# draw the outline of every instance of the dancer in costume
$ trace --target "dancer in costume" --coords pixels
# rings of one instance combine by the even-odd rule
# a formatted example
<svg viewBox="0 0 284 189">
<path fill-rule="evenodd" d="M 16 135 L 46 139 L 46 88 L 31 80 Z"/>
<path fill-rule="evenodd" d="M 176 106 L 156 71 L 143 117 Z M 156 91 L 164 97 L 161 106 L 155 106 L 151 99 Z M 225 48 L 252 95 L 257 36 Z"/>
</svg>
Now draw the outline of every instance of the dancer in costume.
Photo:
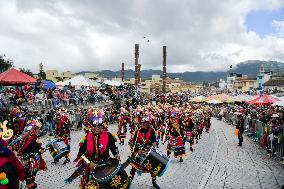
<svg viewBox="0 0 284 189">
<path fill-rule="evenodd" d="M 103 129 L 103 124 L 96 123 L 86 129 L 86 134 L 80 142 L 80 146 L 79 151 L 76 160 L 77 162 L 80 158 L 84 157 L 89 161 L 79 162 L 79 168 L 80 166 L 84 167 L 83 175 L 80 181 L 80 188 L 85 189 L 89 185 L 94 185 L 96 182 L 95 178 L 92 177 L 92 171 L 97 167 L 108 162 L 110 158 L 110 150 L 115 158 L 120 159 L 119 156 L 118 149 L 115 144 L 115 140 L 112 134 L 104 130 Z"/>
<path fill-rule="evenodd" d="M 22 164 L 15 155 L 13 151 L 12 151 L 7 147 L 8 143 L 5 141 L 10 139 L 13 135 L 13 131 L 11 129 L 7 129 L 6 124 L 9 122 L 5 121 L 1 124 L 0 143 L 0 189 L 15 189 L 19 188 L 20 181 L 24 181 L 25 177 L 24 172 L 24 168 Z"/>
<path fill-rule="evenodd" d="M 39 141 L 37 133 L 41 126 L 41 124 L 36 120 L 32 120 L 32 122 L 27 125 L 23 134 L 22 135 L 22 140 L 20 141 L 19 148 L 19 154 L 23 159 L 25 163 L 24 167 L 25 171 L 25 175 L 26 187 L 32 189 L 36 189 L 37 185 L 35 181 L 38 170 L 47 170 L 46 164 L 43 158 L 42 159 L 42 154 L 45 150 L 41 147 L 42 143 Z"/>
<path fill-rule="evenodd" d="M 180 126 L 180 125 L 175 122 L 171 124 L 171 127 L 169 131 L 169 137 L 167 149 L 167 155 L 170 156 L 172 150 L 174 153 L 174 157 L 176 158 L 180 158 L 180 162 L 183 162 L 183 156 L 186 156 L 185 149 L 183 141 L 183 136 L 181 135 Z"/>
<path fill-rule="evenodd" d="M 62 109 L 59 113 L 57 117 L 57 126 L 55 132 L 55 133 L 57 137 L 58 141 L 63 141 L 67 146 L 69 152 L 70 152 L 70 140 L 71 142 L 70 129 L 71 125 L 69 120 L 64 109 Z M 65 156 L 65 161 L 62 163 L 65 164 L 70 162 L 69 156 L 69 153 L 67 153 Z M 53 163 L 57 164 L 56 163 L 60 160 L 58 158 L 56 161 L 55 159 Z"/>
<path fill-rule="evenodd" d="M 185 124 L 185 129 L 184 133 L 186 134 L 184 134 L 185 140 L 184 138 L 184 143 L 187 142 L 189 142 L 190 146 L 190 151 L 194 152 L 193 151 L 193 147 L 192 147 L 194 143 L 193 132 L 194 124 L 193 120 L 189 115 L 188 118 Z"/>
<path fill-rule="evenodd" d="M 117 134 L 120 141 L 120 144 L 123 145 L 124 145 L 124 141 L 126 137 L 127 130 L 125 116 L 123 114 L 123 112 L 122 112 L 118 120 L 118 129 Z"/>
<path fill-rule="evenodd" d="M 133 140 L 132 144 L 131 149 L 132 152 L 131 157 L 135 157 L 137 155 L 145 153 L 145 151 L 149 150 L 152 146 L 156 147 L 156 137 L 154 129 L 153 130 L 150 126 L 149 128 L 149 118 L 143 118 L 141 125 L 141 129 L 140 127 L 135 133 L 132 139 Z M 141 169 L 141 165 L 138 163 L 134 161 L 131 163 L 132 167 L 132 168 L 130 172 L 130 181 L 132 181 L 134 177 L 137 170 L 141 172 L 147 173 L 148 172 L 147 168 L 142 169 L 144 170 L 139 170 Z M 153 187 L 156 189 L 157 189 L 161 188 L 157 185 L 156 180 L 156 175 L 153 173 L 149 173 L 151 174 Z"/>
</svg>

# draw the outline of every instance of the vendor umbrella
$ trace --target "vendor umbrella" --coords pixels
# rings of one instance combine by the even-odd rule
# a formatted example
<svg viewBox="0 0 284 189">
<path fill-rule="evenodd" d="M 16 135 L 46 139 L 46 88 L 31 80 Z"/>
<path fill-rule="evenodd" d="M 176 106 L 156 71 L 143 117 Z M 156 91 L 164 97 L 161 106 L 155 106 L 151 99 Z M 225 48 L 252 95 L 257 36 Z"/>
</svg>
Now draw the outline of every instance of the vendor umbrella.
<svg viewBox="0 0 284 189">
<path fill-rule="evenodd" d="M 12 68 L 0 74 L 0 84 L 3 85 L 21 85 L 32 84 L 36 83 L 36 79 L 26 74 L 21 72 L 18 70 L 14 68 Z"/>
<path fill-rule="evenodd" d="M 273 103 L 273 106 L 284 106 L 284 100 L 283 100 Z"/>
<path fill-rule="evenodd" d="M 254 99 L 247 102 L 248 104 L 261 105 L 266 105 L 277 102 L 278 101 L 279 101 L 278 99 L 271 97 L 268 95 L 263 95 L 265 96 L 260 96 Z"/>
<path fill-rule="evenodd" d="M 222 101 L 214 99 L 207 101 L 207 103 L 212 104 L 219 104 L 224 103 Z"/>
<path fill-rule="evenodd" d="M 42 80 L 44 90 L 45 89 L 51 89 L 56 87 L 55 83 L 51 81 L 46 80 Z"/>
</svg>

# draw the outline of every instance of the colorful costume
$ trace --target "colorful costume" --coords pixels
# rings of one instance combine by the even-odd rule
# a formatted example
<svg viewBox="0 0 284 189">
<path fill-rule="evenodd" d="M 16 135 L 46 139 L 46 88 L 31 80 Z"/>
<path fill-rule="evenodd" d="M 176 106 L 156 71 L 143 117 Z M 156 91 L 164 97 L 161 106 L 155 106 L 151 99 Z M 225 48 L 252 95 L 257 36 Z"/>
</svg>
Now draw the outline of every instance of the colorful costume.
<svg viewBox="0 0 284 189">
<path fill-rule="evenodd" d="M 58 138 L 58 141 L 62 141 L 66 144 L 69 151 L 70 153 L 70 143 L 71 139 L 70 132 L 70 126 L 71 128 L 70 122 L 66 114 L 64 113 L 60 113 L 58 116 L 57 126 L 55 131 Z M 69 157 L 69 153 L 68 152 L 65 156 L 66 159 L 65 160 L 63 164 L 69 163 L 70 161 Z M 56 160 L 58 161 L 54 161 L 54 163 L 56 163 L 60 160 Z"/>
<path fill-rule="evenodd" d="M 90 161 L 98 165 L 106 163 L 110 157 L 109 151 L 111 151 L 114 156 L 118 156 L 118 150 L 115 144 L 115 140 L 111 133 L 107 132 L 108 131 L 103 131 L 98 135 L 96 135 L 90 131 L 88 131 L 85 137 L 83 137 L 80 143 L 80 148 L 76 160 L 79 160 L 83 155 Z M 89 176 L 91 176 L 92 170 L 89 166 L 90 165 L 83 165 L 86 163 L 82 162 L 81 162 L 79 166 L 83 166 L 84 168 L 84 172 L 80 182 L 80 187 L 81 189 L 85 189 L 87 184 L 90 183 L 95 182 L 95 180 Z"/>
<path fill-rule="evenodd" d="M 156 144 L 156 137 L 154 129 L 153 129 L 148 126 L 145 127 L 147 128 L 142 128 L 138 129 L 131 140 L 132 140 L 132 144 L 131 149 L 132 153 L 131 156 L 135 158 L 136 154 L 141 154 L 148 150 L 154 145 Z M 141 165 L 135 161 L 131 162 L 132 168 L 130 172 L 130 180 L 132 181 L 134 177 L 137 170 L 140 172 L 146 173 L 149 172 L 147 168 L 146 167 L 141 167 Z M 160 188 L 156 183 L 156 176 L 154 173 L 150 173 L 152 178 L 152 183 L 154 188 L 158 189 Z M 141 124 L 150 124 L 145 122 Z"/>
<path fill-rule="evenodd" d="M 120 141 L 120 144 L 124 145 L 124 141 L 126 137 L 127 130 L 125 117 L 122 115 L 121 115 L 118 122 L 118 130 L 117 134 Z"/>
<path fill-rule="evenodd" d="M 35 182 L 36 175 L 39 169 L 40 170 L 47 170 L 46 164 L 41 154 L 43 153 L 43 148 L 40 146 L 42 145 L 38 138 L 36 131 L 36 125 L 28 125 L 27 132 L 29 132 L 29 134 L 24 137 L 21 141 L 19 145 L 19 153 L 21 154 L 24 161 L 25 176 L 26 186 L 28 188 L 34 189 L 37 188 L 37 184 Z"/>
<path fill-rule="evenodd" d="M 180 162 L 184 161 L 183 160 L 182 157 L 186 155 L 185 150 L 184 144 L 183 141 L 183 137 L 180 132 L 180 128 L 179 124 L 175 123 L 173 123 L 171 128 L 169 132 L 169 137 L 167 149 L 167 155 L 170 156 L 172 150 L 174 153 L 174 157 L 176 158 L 180 158 Z"/>
<path fill-rule="evenodd" d="M 0 123 L 1 128 L 0 139 L 0 189 L 14 189 L 19 188 L 20 181 L 24 181 L 25 177 L 24 172 L 24 168 L 22 164 L 11 150 L 7 147 L 8 145 L 6 141 L 4 140 L 8 140 L 13 137 L 13 132 L 11 129 L 7 129 L 6 124 L 9 122 L 5 121 L 4 120 L 3 125 Z"/>
</svg>

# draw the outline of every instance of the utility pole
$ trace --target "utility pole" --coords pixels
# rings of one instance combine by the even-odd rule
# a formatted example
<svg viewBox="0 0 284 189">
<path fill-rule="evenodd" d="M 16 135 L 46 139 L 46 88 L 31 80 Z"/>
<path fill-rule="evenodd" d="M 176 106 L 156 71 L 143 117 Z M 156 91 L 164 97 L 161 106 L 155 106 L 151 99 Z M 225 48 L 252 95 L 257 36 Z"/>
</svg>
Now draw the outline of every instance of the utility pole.
<svg viewBox="0 0 284 189">
<path fill-rule="evenodd" d="M 139 44 L 135 44 L 135 83 L 136 89 L 138 86 L 138 66 L 139 52 Z"/>
<path fill-rule="evenodd" d="M 123 83 L 124 81 L 124 63 L 122 63 L 121 75 L 121 79 Z"/>
<path fill-rule="evenodd" d="M 141 64 L 138 64 L 138 68 L 137 73 L 138 71 L 138 77 L 137 75 L 138 79 L 138 86 L 140 84 L 141 78 Z"/>
<path fill-rule="evenodd" d="M 162 78 L 163 80 L 162 91 L 164 95 L 166 92 L 166 79 L 167 75 L 166 70 L 166 59 L 167 53 L 166 46 L 163 46 L 163 78 Z"/>
</svg>

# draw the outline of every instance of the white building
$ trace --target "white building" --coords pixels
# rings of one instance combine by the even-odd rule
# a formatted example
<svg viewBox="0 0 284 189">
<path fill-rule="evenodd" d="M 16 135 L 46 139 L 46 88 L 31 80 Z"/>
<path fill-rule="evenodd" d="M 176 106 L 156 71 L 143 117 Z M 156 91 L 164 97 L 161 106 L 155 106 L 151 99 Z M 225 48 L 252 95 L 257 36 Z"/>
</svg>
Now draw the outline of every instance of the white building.
<svg viewBox="0 0 284 189">
<path fill-rule="evenodd" d="M 277 91 L 284 91 L 284 77 L 273 77 L 268 81 L 263 84 L 263 86 L 264 90 L 268 90 L 272 91 L 276 90 Z"/>
<path fill-rule="evenodd" d="M 229 73 L 227 77 L 227 89 L 229 90 L 233 90 L 234 86 L 234 82 L 236 79 L 236 73 Z"/>
<path fill-rule="evenodd" d="M 224 79 L 220 79 L 219 84 L 219 88 L 222 89 L 226 89 L 227 88 L 227 84 L 225 80 Z"/>
<path fill-rule="evenodd" d="M 272 73 L 270 72 L 266 72 L 264 71 L 264 67 L 263 63 L 260 67 L 259 74 L 257 76 L 257 90 L 261 91 L 264 90 L 263 84 L 270 80 Z"/>
</svg>

